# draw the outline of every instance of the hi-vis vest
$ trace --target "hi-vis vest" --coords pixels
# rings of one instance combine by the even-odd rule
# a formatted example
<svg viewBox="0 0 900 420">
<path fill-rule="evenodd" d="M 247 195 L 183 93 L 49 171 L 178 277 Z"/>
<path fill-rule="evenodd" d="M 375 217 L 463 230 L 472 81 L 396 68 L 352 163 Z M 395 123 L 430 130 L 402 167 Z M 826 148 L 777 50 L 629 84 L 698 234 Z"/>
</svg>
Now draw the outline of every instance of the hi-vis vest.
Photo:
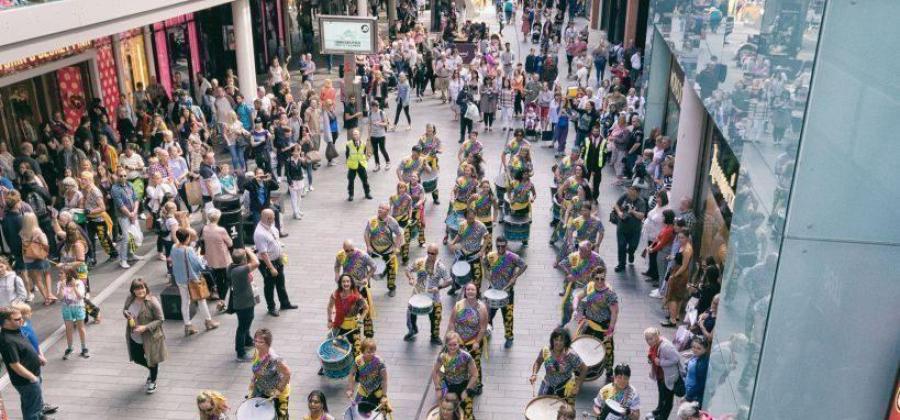
<svg viewBox="0 0 900 420">
<path fill-rule="evenodd" d="M 603 138 L 600 144 L 599 156 L 598 158 L 597 167 L 604 168 L 604 159 L 606 151 L 608 146 L 607 139 Z M 587 164 L 588 154 L 588 150 L 591 144 L 592 140 L 589 135 L 584 141 L 582 152 L 582 158 Z"/>
<path fill-rule="evenodd" d="M 360 164 L 363 168 L 367 168 L 367 161 L 368 157 L 366 154 L 366 142 L 360 140 L 359 147 L 355 146 L 353 142 L 349 141 L 346 146 L 349 153 L 347 160 L 347 169 L 356 170 Z"/>
</svg>

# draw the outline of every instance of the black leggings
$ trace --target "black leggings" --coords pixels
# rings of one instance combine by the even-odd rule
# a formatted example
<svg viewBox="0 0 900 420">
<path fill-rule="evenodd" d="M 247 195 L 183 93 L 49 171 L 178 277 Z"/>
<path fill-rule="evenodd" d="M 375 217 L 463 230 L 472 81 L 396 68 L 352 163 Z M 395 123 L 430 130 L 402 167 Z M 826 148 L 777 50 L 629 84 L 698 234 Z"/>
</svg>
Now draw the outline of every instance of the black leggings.
<svg viewBox="0 0 900 420">
<path fill-rule="evenodd" d="M 401 109 L 405 114 L 408 122 L 411 126 L 411 120 L 409 110 L 409 105 L 404 105 L 400 103 L 397 104 L 397 105 L 394 124 L 395 126 L 399 121 L 401 113 Z"/>
<path fill-rule="evenodd" d="M 136 342 L 129 337 L 128 340 L 128 344 L 130 349 L 130 353 L 134 356 L 134 361 L 135 363 L 145 367 L 149 370 L 149 379 L 151 382 L 155 382 L 157 378 L 158 372 L 158 365 L 152 366 L 148 366 L 148 363 L 144 354 L 144 350 L 143 345 Z"/>
<path fill-rule="evenodd" d="M 380 165 L 379 152 L 383 155 L 386 163 L 390 164 L 390 158 L 386 149 L 385 142 L 385 137 L 376 137 L 372 136 L 374 137 L 370 137 L 372 143 L 374 158 L 377 165 Z"/>
<path fill-rule="evenodd" d="M 484 122 L 486 127 L 492 127 L 495 120 L 495 114 L 494 112 L 488 113 L 486 111 L 483 115 Z"/>
</svg>

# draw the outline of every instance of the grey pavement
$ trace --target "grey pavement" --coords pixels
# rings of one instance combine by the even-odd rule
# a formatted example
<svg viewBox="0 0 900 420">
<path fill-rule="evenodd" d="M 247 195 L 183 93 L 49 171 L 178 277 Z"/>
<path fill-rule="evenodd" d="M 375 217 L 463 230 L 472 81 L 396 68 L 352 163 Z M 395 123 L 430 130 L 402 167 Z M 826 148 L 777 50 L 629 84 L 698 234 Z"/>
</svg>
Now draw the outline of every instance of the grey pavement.
<svg viewBox="0 0 900 420">
<path fill-rule="evenodd" d="M 240 404 L 249 384 L 250 366 L 234 362 L 233 341 L 236 318 L 225 314 L 214 315 L 221 328 L 184 339 L 181 321 L 166 321 L 165 328 L 170 358 L 161 365 L 156 394 L 144 394 L 145 368 L 129 363 L 124 338 L 125 320 L 117 316 L 127 294 L 127 283 L 138 275 L 149 281 L 155 294 L 165 287 L 164 263 L 149 258 L 120 276 L 114 270 L 94 272 L 91 279 L 116 286 L 103 292 L 104 323 L 88 326 L 88 344 L 94 356 L 90 359 L 61 360 L 65 344 L 58 341 L 46 350 L 49 362 L 44 371 L 44 399 L 60 406 L 56 419 L 196 419 L 195 397 L 203 389 L 216 389 L 227 395 L 233 410 Z M 340 417 L 349 404 L 344 394 L 346 380 L 331 380 L 318 376 L 317 346 L 326 338 L 325 310 L 329 293 L 334 289 L 332 262 L 343 240 L 349 237 L 361 245 L 364 224 L 395 189 L 396 178 L 392 171 L 370 172 L 373 200 L 346 201 L 346 171 L 341 157 L 339 166 L 321 168 L 314 173 L 316 190 L 302 200 L 303 220 L 284 218 L 285 242 L 290 258 L 286 269 L 288 293 L 300 310 L 282 312 L 279 318 L 267 316 L 264 305 L 257 306 L 253 328 L 268 327 L 274 332 L 273 350 L 285 358 L 292 371 L 291 417 L 298 418 L 306 414 L 306 395 L 315 388 L 325 392 L 333 415 Z M 554 252 L 547 244 L 550 234 L 551 202 L 549 191 L 553 152 L 534 144 L 537 194 L 530 247 L 521 252 L 530 267 L 517 286 L 515 345 L 504 350 L 502 339 L 494 339 L 484 362 L 485 393 L 476 400 L 475 414 L 478 419 L 520 419 L 534 391 L 527 381 L 533 360 L 558 322 L 562 274 L 552 268 Z M 436 403 L 429 382 L 431 366 L 439 350 L 421 334 L 415 342 L 404 342 L 407 300 L 412 291 L 405 281 L 399 280 L 397 297 L 389 298 L 383 281 L 373 287 L 378 316 L 375 323 L 378 352 L 386 362 L 390 376 L 389 396 L 395 408 L 394 419 L 414 419 L 422 406 L 425 411 Z M 619 293 L 621 312 L 616 334 L 616 363 L 629 363 L 633 370 L 632 383 L 641 395 L 643 414 L 656 406 L 656 385 L 650 380 L 642 331 L 647 326 L 660 325 L 659 301 L 646 297 L 651 288 L 638 273 L 645 268 L 642 260 L 622 273 L 609 273 L 611 286 Z M 458 123 L 450 121 L 449 107 L 430 95 L 422 102 L 412 104 L 413 130 L 389 133 L 387 144 L 394 165 L 406 156 L 427 122 L 435 123 L 444 148 L 439 186 L 443 198 L 447 198 L 455 177 Z M 496 174 L 505 135 L 499 130 L 481 135 L 485 148 L 487 174 Z M 429 201 L 426 211 L 428 241 L 441 241 L 446 202 L 437 207 Z M 607 173 L 601 187 L 600 214 L 605 216 L 622 190 L 611 185 L 612 173 Z M 588 410 L 604 380 L 584 384 L 576 404 L 579 412 Z M 12 418 L 21 418 L 17 393 L 7 384 L 1 393 Z M 608 263 L 615 265 L 615 229 L 610 229 L 599 250 Z M 52 317 L 56 307 L 41 312 L 42 323 L 60 325 Z M 424 251 L 413 244 L 410 258 L 424 256 Z M 450 308 L 451 297 L 443 296 L 445 312 Z M 444 262 L 451 263 L 446 248 L 442 248 Z M 339 150 L 347 136 L 342 131 Z M 42 333 L 54 329 L 41 325 Z M 447 312 L 441 330 L 446 331 Z"/>
</svg>

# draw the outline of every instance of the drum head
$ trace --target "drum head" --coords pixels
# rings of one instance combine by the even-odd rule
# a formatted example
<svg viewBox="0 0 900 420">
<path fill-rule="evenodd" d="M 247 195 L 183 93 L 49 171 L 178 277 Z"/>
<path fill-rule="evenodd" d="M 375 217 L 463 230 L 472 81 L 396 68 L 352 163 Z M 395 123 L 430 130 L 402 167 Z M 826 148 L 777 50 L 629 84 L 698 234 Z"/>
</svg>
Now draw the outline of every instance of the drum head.
<svg viewBox="0 0 900 420">
<path fill-rule="evenodd" d="M 486 299 L 493 300 L 503 300 L 508 298 L 509 294 L 505 291 L 497 289 L 488 289 L 484 291 L 483 295 Z"/>
<path fill-rule="evenodd" d="M 341 361 L 351 353 L 351 343 L 345 337 L 340 337 L 335 339 L 329 339 L 321 343 L 318 350 L 318 356 L 323 362 L 332 363 Z"/>
<path fill-rule="evenodd" d="M 504 217 L 503 222 L 507 224 L 520 226 L 528 224 L 531 222 L 529 218 L 525 217 L 517 217 L 512 215 L 508 215 Z"/>
<path fill-rule="evenodd" d="M 424 293 L 420 293 L 412 296 L 409 300 L 409 305 L 418 308 L 426 308 L 432 306 L 434 301 L 429 295 Z"/>
<path fill-rule="evenodd" d="M 375 405 L 361 400 L 358 404 L 348 407 L 344 415 L 344 420 L 383 420 L 384 416 L 380 411 L 374 412 L 373 411 L 376 407 Z"/>
<path fill-rule="evenodd" d="M 270 420 L 275 419 L 275 407 L 273 402 L 262 398 L 251 398 L 244 401 L 238 408 L 236 412 L 236 420 Z"/>
<path fill-rule="evenodd" d="M 566 402 L 562 399 L 554 396 L 541 396 L 531 400 L 526 407 L 525 412 L 525 418 L 528 420 L 555 420 L 557 417 L 559 409 Z"/>
<path fill-rule="evenodd" d="M 612 399 L 608 399 L 604 401 L 605 405 L 609 408 L 609 410 L 616 414 L 620 415 L 624 415 L 625 411 L 625 408 L 618 402 Z"/>
<path fill-rule="evenodd" d="M 571 350 L 575 351 L 585 364 L 590 367 L 599 365 L 603 360 L 605 356 L 605 350 L 603 342 L 595 337 L 585 335 L 581 335 L 571 342 Z"/>
<path fill-rule="evenodd" d="M 466 261 L 461 260 L 454 263 L 451 268 L 452 275 L 459 277 L 463 276 L 468 275 L 471 269 L 471 265 Z"/>
<path fill-rule="evenodd" d="M 437 171 L 423 171 L 421 176 L 421 180 L 424 184 L 424 182 L 428 182 L 437 181 L 439 174 Z"/>
<path fill-rule="evenodd" d="M 387 266 L 385 261 L 378 259 L 376 260 L 375 261 L 375 266 L 376 266 L 375 270 L 376 274 L 380 275 L 385 272 Z"/>
</svg>

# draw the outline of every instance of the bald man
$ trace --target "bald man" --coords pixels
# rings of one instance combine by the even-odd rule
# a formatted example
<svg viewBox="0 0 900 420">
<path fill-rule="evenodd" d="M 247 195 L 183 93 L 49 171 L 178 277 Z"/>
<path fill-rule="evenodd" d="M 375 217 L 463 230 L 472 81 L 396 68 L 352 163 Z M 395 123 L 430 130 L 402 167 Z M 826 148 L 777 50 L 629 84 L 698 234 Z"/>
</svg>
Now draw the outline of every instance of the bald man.
<svg viewBox="0 0 900 420">
<path fill-rule="evenodd" d="M 277 317 L 279 312 L 275 305 L 274 292 L 277 291 L 281 310 L 297 309 L 299 307 L 291 304 L 285 288 L 284 261 L 285 254 L 282 245 L 279 240 L 280 235 L 275 223 L 275 212 L 271 209 L 263 209 L 260 215 L 260 219 L 253 234 L 254 243 L 260 264 L 259 268 L 264 280 L 264 293 L 269 315 Z"/>
<path fill-rule="evenodd" d="M 427 256 L 419 258 L 407 267 L 406 275 L 410 285 L 414 287 L 415 293 L 427 294 L 432 300 L 432 311 L 428 314 L 431 328 L 431 343 L 435 345 L 441 345 L 442 341 L 439 337 L 442 312 L 442 306 L 440 296 L 440 290 L 450 286 L 452 282 L 449 271 L 439 258 L 439 248 L 436 244 L 432 243 L 427 246 Z M 404 341 L 412 341 L 418 332 L 417 321 L 417 315 L 408 310 L 407 317 L 408 333 L 404 337 Z"/>
<path fill-rule="evenodd" d="M 398 269 L 397 255 L 404 243 L 403 232 L 399 224 L 390 214 L 390 205 L 383 203 L 378 206 L 377 215 L 368 221 L 363 232 L 367 250 L 370 256 L 382 258 L 386 264 L 386 269 L 383 275 L 387 277 L 387 284 L 389 291 L 389 296 L 395 296 L 396 284 L 396 277 Z"/>
</svg>

